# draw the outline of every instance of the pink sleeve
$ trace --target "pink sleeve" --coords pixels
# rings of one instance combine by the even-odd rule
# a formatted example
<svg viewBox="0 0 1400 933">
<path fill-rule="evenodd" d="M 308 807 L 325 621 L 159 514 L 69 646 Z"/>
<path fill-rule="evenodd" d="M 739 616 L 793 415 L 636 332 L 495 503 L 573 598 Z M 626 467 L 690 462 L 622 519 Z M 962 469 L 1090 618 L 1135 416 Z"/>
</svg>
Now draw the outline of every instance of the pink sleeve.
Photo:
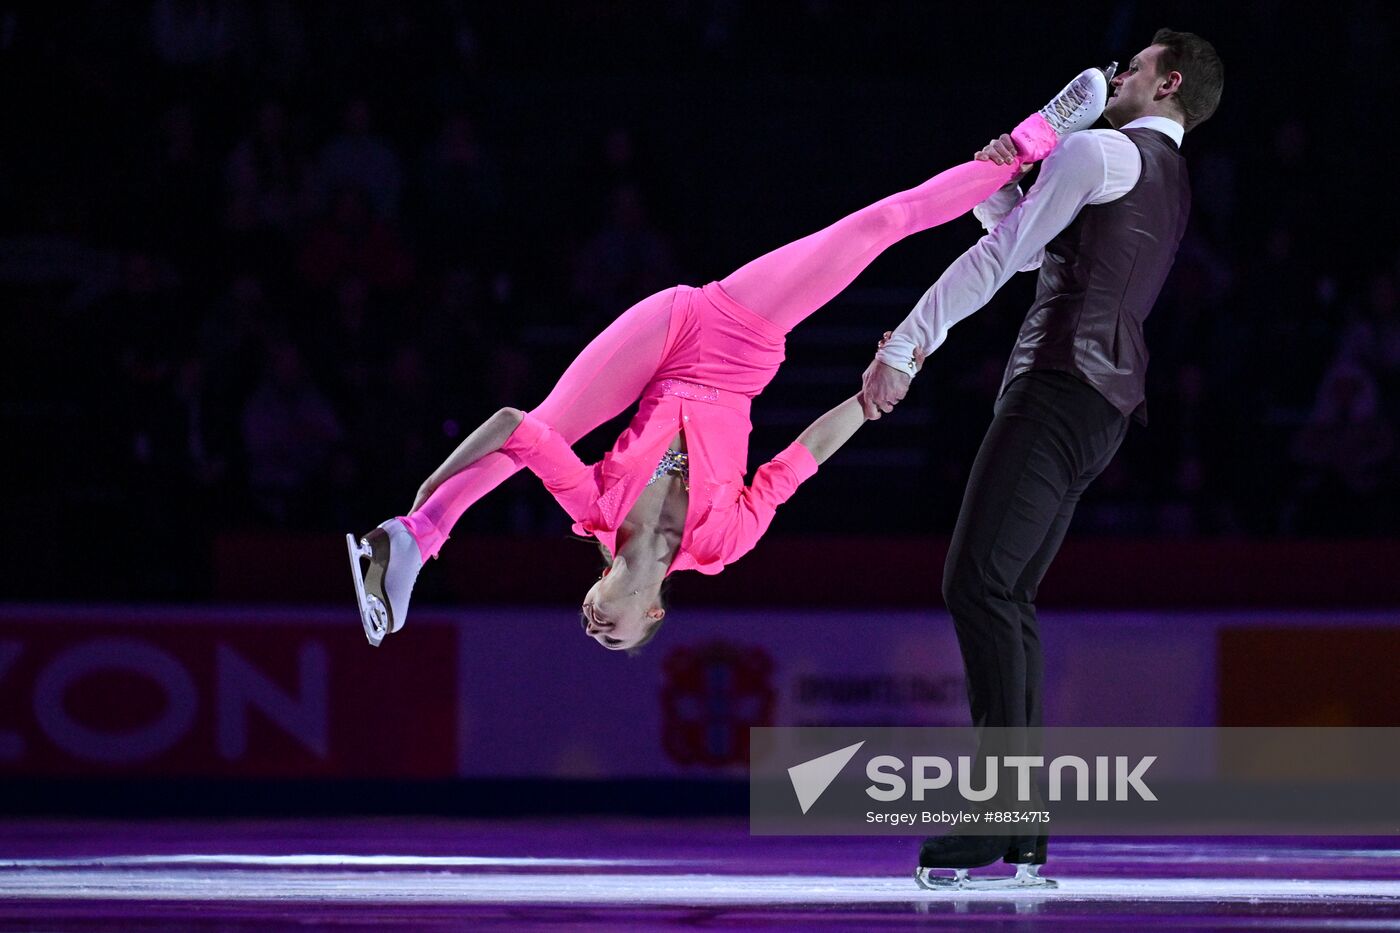
<svg viewBox="0 0 1400 933">
<path fill-rule="evenodd" d="M 755 472 L 752 483 L 741 493 L 738 502 L 737 526 L 726 562 L 733 560 L 750 550 L 769 528 L 778 507 L 794 494 L 800 484 L 816 474 L 819 465 L 808 449 L 798 442 L 794 442 L 771 461 L 760 466 Z"/>
<path fill-rule="evenodd" d="M 570 517 L 577 521 L 583 520 L 598 495 L 592 469 L 583 463 L 560 434 L 542 420 L 527 412 L 521 422 L 501 449 L 534 473 Z"/>
<path fill-rule="evenodd" d="M 769 520 L 776 508 L 790 498 L 800 484 L 816 474 L 818 467 L 816 460 L 804 445 L 795 441 L 771 461 L 759 467 L 744 495 L 750 509 L 767 511 Z"/>
</svg>

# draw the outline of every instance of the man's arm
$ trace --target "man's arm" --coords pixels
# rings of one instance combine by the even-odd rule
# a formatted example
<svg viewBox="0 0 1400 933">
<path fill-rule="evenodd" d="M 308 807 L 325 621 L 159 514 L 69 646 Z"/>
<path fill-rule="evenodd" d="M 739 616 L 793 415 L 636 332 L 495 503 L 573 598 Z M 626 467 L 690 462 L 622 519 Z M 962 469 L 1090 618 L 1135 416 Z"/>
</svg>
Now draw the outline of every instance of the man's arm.
<svg viewBox="0 0 1400 933">
<path fill-rule="evenodd" d="M 1023 197 L 1024 193 L 1018 181 L 1012 181 L 995 192 L 984 201 L 974 207 L 972 213 L 986 232 L 991 232 L 998 225 Z"/>
<path fill-rule="evenodd" d="M 1015 177 L 980 204 L 973 208 L 973 215 L 987 232 L 991 232 L 1010 212 L 1025 195 L 1018 182 L 1032 168 L 1032 164 L 1023 164 Z M 1007 134 L 1003 134 L 974 155 L 977 161 L 993 161 L 999 164 L 1013 164 L 1017 156 L 1014 140 Z M 1045 252 L 1041 249 L 1018 271 L 1031 271 L 1040 267 Z"/>
<path fill-rule="evenodd" d="M 1006 184 L 973 209 L 973 215 L 987 232 L 991 232 L 1019 201 L 1025 195 L 1018 182 L 1032 167 L 1031 162 L 1022 165 L 1015 176 Z M 974 154 L 974 161 L 991 161 L 997 164 L 1013 164 L 1017 157 L 1017 151 L 1013 140 L 1009 134 L 1003 134 Z"/>
<path fill-rule="evenodd" d="M 915 350 L 930 354 L 942 344 L 950 327 L 982 308 L 1013 273 L 1027 264 L 1102 191 L 1105 183 L 1105 159 L 1099 139 L 1091 132 L 1071 134 L 1046 160 L 1036 183 L 996 227 L 950 265 L 881 348 L 864 378 L 861 397 L 867 417 L 875 419 L 901 401 L 917 368 Z"/>
</svg>

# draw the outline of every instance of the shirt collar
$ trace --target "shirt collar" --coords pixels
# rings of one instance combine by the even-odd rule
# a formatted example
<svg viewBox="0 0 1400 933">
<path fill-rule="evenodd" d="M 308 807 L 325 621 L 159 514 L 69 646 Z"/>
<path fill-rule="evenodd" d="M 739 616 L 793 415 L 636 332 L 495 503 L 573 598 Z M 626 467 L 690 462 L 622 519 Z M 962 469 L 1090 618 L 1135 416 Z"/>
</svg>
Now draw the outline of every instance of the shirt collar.
<svg viewBox="0 0 1400 933">
<path fill-rule="evenodd" d="M 1165 117 L 1155 116 L 1145 116 L 1133 120 L 1118 129 L 1123 130 L 1137 128 L 1144 128 L 1158 131 L 1170 137 L 1179 148 L 1181 146 L 1185 131 L 1183 125 L 1174 120 Z"/>
</svg>

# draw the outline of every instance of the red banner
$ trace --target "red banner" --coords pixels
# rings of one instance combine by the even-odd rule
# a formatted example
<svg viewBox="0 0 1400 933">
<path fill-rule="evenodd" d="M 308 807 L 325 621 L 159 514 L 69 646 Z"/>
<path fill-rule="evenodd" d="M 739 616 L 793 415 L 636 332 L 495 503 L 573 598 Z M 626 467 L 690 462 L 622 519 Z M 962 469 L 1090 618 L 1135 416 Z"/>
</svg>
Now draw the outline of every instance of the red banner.
<svg viewBox="0 0 1400 933">
<path fill-rule="evenodd" d="M 268 610 L 179 612 L 136 608 L 89 611 L 35 607 L 32 612 L 9 610 L 0 616 L 0 774 L 14 776 L 139 776 L 448 778 L 456 773 L 456 634 L 450 626 L 424 624 L 409 638 L 374 651 L 366 644 L 352 609 L 337 613 Z"/>
</svg>

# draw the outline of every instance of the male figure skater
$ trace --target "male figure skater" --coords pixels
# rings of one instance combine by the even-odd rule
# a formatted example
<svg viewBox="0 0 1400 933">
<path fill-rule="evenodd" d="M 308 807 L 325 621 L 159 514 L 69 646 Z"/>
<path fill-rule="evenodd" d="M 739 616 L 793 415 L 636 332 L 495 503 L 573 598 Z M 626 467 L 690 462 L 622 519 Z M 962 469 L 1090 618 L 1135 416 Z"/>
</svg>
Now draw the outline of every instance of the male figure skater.
<svg viewBox="0 0 1400 933">
<path fill-rule="evenodd" d="M 1037 183 L 1024 196 L 1014 180 L 974 210 L 988 233 L 944 273 L 882 346 L 863 379 L 862 402 L 870 419 L 888 412 L 903 398 L 916 371 L 914 350 L 932 354 L 953 324 L 982 307 L 1015 271 L 1040 267 L 1037 292 L 1010 357 L 992 421 L 972 468 L 945 566 L 943 590 L 964 659 L 972 717 L 981 742 L 979 756 L 1038 753 L 1034 730 L 1042 724 L 1042 656 L 1034 601 L 1038 585 L 1060 546 L 1080 495 L 1110 462 L 1133 419 L 1145 424 L 1144 382 L 1148 356 L 1142 328 L 1171 267 L 1189 215 L 1190 193 L 1186 164 L 1178 150 L 1184 135 L 1213 115 L 1221 94 L 1224 67 L 1211 44 L 1194 34 L 1162 29 L 1114 80 L 1104 116 L 1113 128 L 1072 135 L 1044 161 Z M 967 870 L 1001 859 L 1017 865 L 1016 878 L 993 883 L 1054 885 L 1037 874 L 1045 860 L 1046 836 L 937 836 L 924 841 L 916 877 L 923 887 L 969 884 Z M 1013 152 L 1005 135 L 982 150 L 977 157 L 1000 162 Z M 932 868 L 956 869 L 951 880 L 929 873 Z"/>
</svg>

